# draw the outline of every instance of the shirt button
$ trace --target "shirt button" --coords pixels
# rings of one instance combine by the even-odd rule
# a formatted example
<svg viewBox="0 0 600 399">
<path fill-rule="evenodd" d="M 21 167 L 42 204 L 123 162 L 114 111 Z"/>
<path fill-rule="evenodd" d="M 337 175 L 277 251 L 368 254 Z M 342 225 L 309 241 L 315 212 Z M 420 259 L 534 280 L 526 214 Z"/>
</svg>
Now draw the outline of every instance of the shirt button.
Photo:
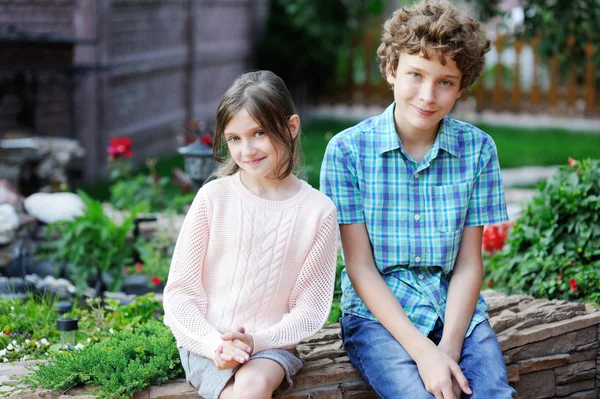
<svg viewBox="0 0 600 399">
<path fill-rule="evenodd" d="M 421 274 L 417 274 L 419 275 L 417 277 L 421 280 L 425 279 L 423 278 L 425 277 Z"/>
<path fill-rule="evenodd" d="M 421 257 L 417 256 L 416 258 L 415 256 L 415 261 L 416 263 L 420 263 L 421 259 Z"/>
<path fill-rule="evenodd" d="M 414 216 L 414 220 L 417 221 L 421 220 L 420 219 L 420 215 L 419 214 L 415 214 Z"/>
<path fill-rule="evenodd" d="M 417 179 L 418 179 L 420 175 L 418 172 L 414 174 L 414 178 Z"/>
</svg>

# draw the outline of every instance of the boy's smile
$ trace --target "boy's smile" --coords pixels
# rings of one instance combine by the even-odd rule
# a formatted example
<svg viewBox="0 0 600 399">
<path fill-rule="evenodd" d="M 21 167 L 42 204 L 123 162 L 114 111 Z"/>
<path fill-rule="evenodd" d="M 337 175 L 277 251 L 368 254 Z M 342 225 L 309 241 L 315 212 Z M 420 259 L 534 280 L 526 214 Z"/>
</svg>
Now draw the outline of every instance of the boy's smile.
<svg viewBox="0 0 600 399">
<path fill-rule="evenodd" d="M 392 72 L 389 63 L 386 71 L 387 81 L 393 85 L 394 97 L 396 104 L 394 114 L 396 127 L 400 135 L 407 135 L 413 137 L 435 135 L 440 121 L 452 108 L 455 102 L 462 93 L 460 86 L 462 75 L 455 62 L 450 57 L 446 56 L 446 65 L 442 65 L 437 57 L 428 60 L 418 55 L 410 55 L 403 52 L 399 58 L 397 70 Z"/>
</svg>

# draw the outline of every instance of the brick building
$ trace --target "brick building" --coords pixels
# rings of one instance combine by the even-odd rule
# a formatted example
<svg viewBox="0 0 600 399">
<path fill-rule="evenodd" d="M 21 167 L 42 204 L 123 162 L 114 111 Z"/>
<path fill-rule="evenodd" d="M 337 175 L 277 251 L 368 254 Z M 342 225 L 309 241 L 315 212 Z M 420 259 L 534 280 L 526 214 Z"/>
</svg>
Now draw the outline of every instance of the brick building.
<svg viewBox="0 0 600 399">
<path fill-rule="evenodd" d="M 172 132 L 190 118 L 205 120 L 213 118 L 219 98 L 237 74 L 253 66 L 253 49 L 260 34 L 267 8 L 267 0 L 0 0 L 0 33 L 11 31 L 33 33 L 50 32 L 75 40 L 73 61 L 76 73 L 40 73 L 35 114 L 36 133 L 43 136 L 73 136 L 81 141 L 86 150 L 84 172 L 87 180 L 100 176 L 106 159 L 105 149 L 111 137 L 127 136 L 132 138 L 136 160 L 141 160 L 148 156 L 172 152 L 177 146 Z M 0 136 L 18 129 L 17 117 L 21 101 L 15 92 L 8 90 L 0 100 Z"/>
</svg>

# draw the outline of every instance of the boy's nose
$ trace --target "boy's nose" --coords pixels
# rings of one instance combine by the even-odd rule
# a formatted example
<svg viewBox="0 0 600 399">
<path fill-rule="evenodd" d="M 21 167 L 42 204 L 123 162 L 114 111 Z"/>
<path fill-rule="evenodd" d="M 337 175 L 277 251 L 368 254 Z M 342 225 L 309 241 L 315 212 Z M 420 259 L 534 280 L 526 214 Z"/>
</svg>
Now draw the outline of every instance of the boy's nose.
<svg viewBox="0 0 600 399">
<path fill-rule="evenodd" d="M 419 92 L 419 99 L 425 103 L 434 103 L 436 98 L 435 91 L 435 86 L 432 84 L 423 84 Z"/>
</svg>

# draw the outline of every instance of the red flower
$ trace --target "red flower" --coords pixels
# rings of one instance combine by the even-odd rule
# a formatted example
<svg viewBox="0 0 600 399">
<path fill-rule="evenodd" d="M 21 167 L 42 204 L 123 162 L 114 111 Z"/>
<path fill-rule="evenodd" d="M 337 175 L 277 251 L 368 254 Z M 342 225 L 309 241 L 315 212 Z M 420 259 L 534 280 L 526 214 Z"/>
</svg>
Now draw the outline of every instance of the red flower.
<svg viewBox="0 0 600 399">
<path fill-rule="evenodd" d="M 570 286 L 570 289 L 574 292 L 578 291 L 577 290 L 577 282 L 575 278 L 570 278 L 569 282 Z"/>
<path fill-rule="evenodd" d="M 123 156 L 130 158 L 132 155 L 132 144 L 131 139 L 124 137 L 115 137 L 111 139 L 107 150 L 109 155 L 116 158 Z"/>
<path fill-rule="evenodd" d="M 208 147 L 212 147 L 213 143 L 213 140 L 211 135 L 209 134 L 203 134 L 200 139 L 202 143 L 203 144 Z"/>
<path fill-rule="evenodd" d="M 157 276 L 153 276 L 151 279 L 151 283 L 156 286 L 158 286 L 160 284 L 162 280 Z"/>
<path fill-rule="evenodd" d="M 483 235 L 483 247 L 487 252 L 492 253 L 499 251 L 504 247 L 507 237 L 509 228 L 512 226 L 512 223 L 504 223 L 491 225 L 486 226 Z"/>
<path fill-rule="evenodd" d="M 491 288 L 493 286 L 493 282 L 492 281 L 488 281 L 487 284 L 487 286 Z"/>
<path fill-rule="evenodd" d="M 556 276 L 556 280 L 558 281 L 562 281 L 563 279 L 563 275 L 560 275 L 560 274 Z"/>
<path fill-rule="evenodd" d="M 10 332 L 11 331 L 8 330 L 4 331 L 4 334 L 8 336 L 9 334 L 10 336 Z"/>
<path fill-rule="evenodd" d="M 567 162 L 570 167 L 575 167 L 577 165 L 577 161 L 571 157 L 568 157 L 568 158 Z"/>
<path fill-rule="evenodd" d="M 143 272 L 142 271 L 142 264 L 141 262 L 137 262 L 135 265 L 136 271 L 139 273 Z"/>
</svg>

